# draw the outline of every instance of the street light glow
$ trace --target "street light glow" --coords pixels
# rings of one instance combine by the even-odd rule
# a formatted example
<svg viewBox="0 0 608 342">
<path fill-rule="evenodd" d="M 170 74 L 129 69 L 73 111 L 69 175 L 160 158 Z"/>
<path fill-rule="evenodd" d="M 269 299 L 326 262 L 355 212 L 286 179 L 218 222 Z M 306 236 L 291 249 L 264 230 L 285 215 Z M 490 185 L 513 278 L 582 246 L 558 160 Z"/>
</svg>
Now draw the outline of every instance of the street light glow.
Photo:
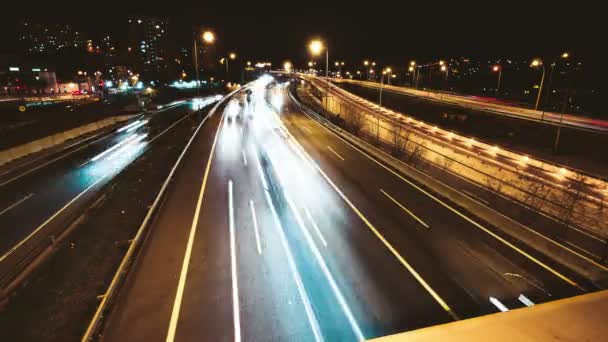
<svg viewBox="0 0 608 342">
<path fill-rule="evenodd" d="M 416 62 L 415 61 L 411 61 L 410 64 L 411 68 L 412 67 L 416 65 Z"/>
<path fill-rule="evenodd" d="M 565 53 L 562 53 L 561 57 L 565 59 L 568 58 L 569 58 L 569 53 L 567 52 L 563 52 Z"/>
<path fill-rule="evenodd" d="M 234 53 L 230 53 L 229 56 L 230 59 L 234 60 L 236 58 L 236 54 Z"/>
<path fill-rule="evenodd" d="M 441 65 L 442 67 L 445 63 L 445 61 L 441 60 L 439 62 L 440 67 Z"/>
<path fill-rule="evenodd" d="M 283 66 L 285 71 L 287 72 L 291 71 L 292 65 L 289 61 L 286 61 Z"/>
<path fill-rule="evenodd" d="M 492 69 L 494 72 L 498 72 L 500 70 L 500 66 L 498 65 L 494 65 Z"/>
<path fill-rule="evenodd" d="M 409 72 L 413 72 L 414 71 L 414 67 L 412 66 L 411 65 L 408 69 Z"/>
<path fill-rule="evenodd" d="M 309 47 L 310 50 L 313 55 L 318 55 L 323 51 L 324 47 L 322 41 L 318 40 L 314 40 L 310 42 Z"/>
<path fill-rule="evenodd" d="M 541 65 L 542 65 L 542 61 L 539 59 L 535 59 L 531 62 L 531 66 L 533 67 L 537 67 Z"/>
<path fill-rule="evenodd" d="M 202 36 L 202 37 L 205 42 L 210 44 L 214 42 L 215 40 L 215 36 L 213 32 L 209 31 L 205 31 Z"/>
<path fill-rule="evenodd" d="M 442 70 L 440 71 L 446 71 L 447 69 L 447 67 L 443 64 L 442 64 L 440 69 Z"/>
</svg>

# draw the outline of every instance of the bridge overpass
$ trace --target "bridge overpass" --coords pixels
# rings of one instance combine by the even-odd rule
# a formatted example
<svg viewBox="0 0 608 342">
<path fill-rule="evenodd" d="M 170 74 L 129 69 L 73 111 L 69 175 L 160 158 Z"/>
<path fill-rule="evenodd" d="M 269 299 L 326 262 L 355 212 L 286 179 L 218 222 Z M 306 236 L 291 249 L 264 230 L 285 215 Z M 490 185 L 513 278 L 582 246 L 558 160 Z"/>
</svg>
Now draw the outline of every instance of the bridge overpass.
<svg viewBox="0 0 608 342">
<path fill-rule="evenodd" d="M 524 108 L 502 103 L 497 100 L 492 100 L 475 96 L 470 96 L 427 90 L 420 90 L 413 88 L 383 84 L 383 91 L 393 92 L 439 102 L 456 105 L 477 110 L 528 120 L 545 122 L 549 124 L 561 125 L 589 130 L 606 132 L 608 129 L 608 121 L 586 117 Z M 375 82 L 337 78 L 331 78 L 332 82 L 341 83 L 351 83 L 374 89 L 380 89 L 380 83 Z"/>
</svg>

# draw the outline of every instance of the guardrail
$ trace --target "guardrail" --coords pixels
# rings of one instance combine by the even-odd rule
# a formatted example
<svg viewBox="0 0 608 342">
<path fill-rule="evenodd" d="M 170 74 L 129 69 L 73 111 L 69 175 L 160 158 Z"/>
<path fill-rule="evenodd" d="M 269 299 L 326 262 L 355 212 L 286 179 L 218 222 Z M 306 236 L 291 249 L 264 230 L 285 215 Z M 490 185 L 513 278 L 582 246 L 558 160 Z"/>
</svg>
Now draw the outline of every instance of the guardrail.
<svg viewBox="0 0 608 342">
<path fill-rule="evenodd" d="M 159 206 L 166 194 L 167 189 L 176 171 L 180 165 L 183 158 L 203 125 L 217 110 L 222 105 L 231 97 L 240 91 L 247 88 L 247 86 L 235 90 L 228 94 L 211 109 L 208 114 L 199 125 L 182 151 L 162 186 L 152 205 L 148 211 L 129 247 L 110 283 L 86 330 L 81 339 L 82 342 L 86 342 L 94 340 L 94 335 L 100 328 L 104 313 L 107 312 L 112 301 L 115 297 L 128 272 L 128 267 L 132 264 L 134 256 L 141 245 L 151 221 L 156 214 Z"/>
</svg>

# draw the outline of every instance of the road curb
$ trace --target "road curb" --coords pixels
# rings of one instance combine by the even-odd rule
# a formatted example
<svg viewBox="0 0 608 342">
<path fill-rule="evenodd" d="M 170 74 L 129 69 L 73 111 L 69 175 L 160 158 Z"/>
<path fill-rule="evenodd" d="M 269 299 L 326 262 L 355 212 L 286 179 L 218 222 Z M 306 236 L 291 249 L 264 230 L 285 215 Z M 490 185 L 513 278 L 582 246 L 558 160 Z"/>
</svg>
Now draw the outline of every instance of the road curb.
<svg viewBox="0 0 608 342">
<path fill-rule="evenodd" d="M 299 107 L 328 129 L 338 135 L 351 144 L 377 160 L 418 183 L 436 194 L 438 194 L 488 223 L 502 232 L 548 257 L 559 262 L 574 272 L 590 280 L 599 286 L 608 283 L 608 268 L 588 258 L 582 258 L 572 250 L 560 246 L 556 243 L 514 220 L 471 198 L 465 194 L 433 178 L 395 158 L 387 153 L 355 137 L 324 119 L 315 111 L 295 99 L 290 91 L 290 96 Z"/>
</svg>

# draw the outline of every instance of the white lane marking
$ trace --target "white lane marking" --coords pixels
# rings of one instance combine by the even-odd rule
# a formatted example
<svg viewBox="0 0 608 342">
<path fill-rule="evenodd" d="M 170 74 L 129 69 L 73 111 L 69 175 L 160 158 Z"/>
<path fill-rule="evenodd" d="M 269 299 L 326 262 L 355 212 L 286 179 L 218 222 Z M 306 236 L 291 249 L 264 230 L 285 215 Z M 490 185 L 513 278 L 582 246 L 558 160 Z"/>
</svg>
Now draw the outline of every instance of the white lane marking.
<svg viewBox="0 0 608 342">
<path fill-rule="evenodd" d="M 260 256 L 262 253 L 262 251 L 260 239 L 258 225 L 256 215 L 256 213 L 253 200 L 250 200 L 249 205 L 250 203 L 250 207 L 252 218 L 254 230 L 256 241 L 256 245 L 258 253 Z"/>
<path fill-rule="evenodd" d="M 16 244 L 9 250 L 3 255 L 0 258 L 0 263 L 4 261 L 7 257 L 20 247 L 27 241 L 36 234 L 42 229 L 50 222 L 64 211 L 71 205 L 87 192 L 108 176 L 104 175 L 86 188 L 56 212 L 33 231 L 22 240 Z"/>
<path fill-rule="evenodd" d="M 389 168 L 346 140 L 317 121 L 311 118 L 311 120 L 319 125 L 354 149 L 358 151 L 372 161 L 406 183 L 410 185 L 437 202 L 446 208 L 467 221 L 477 228 L 485 232 L 496 239 L 519 253 L 538 265 L 569 284 L 583 291 L 586 291 L 578 284 L 541 261 L 535 258 L 521 249 L 486 228 L 464 214 L 460 212 L 438 198 Z M 588 260 L 591 260 L 562 245 L 564 248 Z M 531 231 L 543 237 L 545 236 L 533 230 L 528 228 Z M 545 237 L 547 239 L 557 244 L 557 242 Z M 308 113 L 302 112 L 306 115 L 310 117 Z M 595 261 L 594 264 L 598 265 Z"/>
<path fill-rule="evenodd" d="M 49 156 L 47 155 L 42 155 L 32 159 L 20 165 L 17 165 L 15 168 L 7 170 L 1 173 L 0 172 L 0 177 L 13 172 L 14 170 L 19 169 L 34 163 Z M 57 153 L 63 152 L 74 146 L 84 143 L 95 138 L 99 137 L 102 133 L 98 133 L 73 143 L 60 149 Z M 71 151 L 61 156 L 58 158 L 62 158 L 76 151 Z M 100 140 L 104 138 L 109 137 L 113 133 L 109 133 L 100 139 Z"/>
<path fill-rule="evenodd" d="M 3 255 L 0 258 L 0 263 L 5 259 L 12 253 L 21 246 L 28 240 L 40 231 L 45 226 L 56 217 L 60 214 L 71 205 L 75 202 L 83 195 L 107 177 L 110 173 L 102 176 L 88 187 L 71 200 L 54 214 L 44 222 L 32 232 L 17 244 L 15 245 Z M 167 129 L 156 136 L 147 143 L 149 143 L 168 131 Z M 4 184 L 0 184 L 1 187 Z M 106 138 L 103 137 L 99 139 Z"/>
<path fill-rule="evenodd" d="M 339 158 L 343 161 L 345 160 L 344 158 L 329 146 L 326 147 L 332 152 Z"/>
<path fill-rule="evenodd" d="M 166 340 L 166 342 L 172 342 L 174 341 L 180 309 L 184 291 L 187 273 L 192 251 L 193 244 L 195 236 L 203 198 L 211 165 L 213 158 L 218 137 L 222 126 L 221 124 L 224 120 L 224 114 L 222 114 L 215 136 L 207 163 L 202 182 L 191 226 L 181 270 L 178 285 L 170 319 Z"/>
<path fill-rule="evenodd" d="M 306 215 L 318 236 L 321 241 L 325 247 L 327 247 L 327 243 L 320 230 L 318 226 L 314 220 L 309 210 L 305 206 L 304 210 Z"/>
<path fill-rule="evenodd" d="M 489 205 L 489 202 L 473 194 L 466 190 L 462 190 L 463 193 L 476 200 L 483 203 L 483 204 L 488 205 Z"/>
<path fill-rule="evenodd" d="M 84 145 L 65 154 L 59 156 L 45 163 L 39 165 L 20 174 L 0 184 L 0 188 L 35 171 L 52 163 L 56 161 L 64 158 L 91 145 L 97 142 L 109 137 L 113 135 L 113 132 L 106 135 L 88 143 Z M 75 145 L 81 142 L 74 144 Z M 74 145 L 70 145 L 70 147 L 72 146 Z"/>
<path fill-rule="evenodd" d="M 387 197 L 404 211 L 426 228 L 430 228 L 428 224 L 427 224 L 412 212 L 391 196 L 382 189 L 380 189 L 380 193 L 381 192 Z"/>
<path fill-rule="evenodd" d="M 581 251 L 599 260 L 601 257 L 591 252 L 576 245 L 568 241 L 562 240 L 565 243 L 580 251 Z"/>
<path fill-rule="evenodd" d="M 244 149 L 242 152 L 242 157 L 244 165 L 245 166 L 247 166 L 247 160 L 246 155 Z"/>
<path fill-rule="evenodd" d="M 317 342 L 323 342 L 324 339 L 321 333 L 319 324 L 303 284 L 292 254 L 285 235 L 284 230 L 276 210 L 272 202 L 266 180 L 262 170 L 260 161 L 256 153 L 254 153 L 256 160 L 256 165 L 264 188 L 265 198 L 268 206 L 270 207 L 283 248 L 287 256 L 288 263 L 298 290 L 298 292 L 303 303 L 308 320 L 314 335 Z"/>
<path fill-rule="evenodd" d="M 234 333 L 235 342 L 240 342 L 241 340 L 240 318 L 238 280 L 236 254 L 236 240 L 234 222 L 233 185 L 233 181 L 229 179 L 228 188 L 229 221 L 230 239 L 230 250 L 231 264 L 232 286 L 233 311 Z"/>
<path fill-rule="evenodd" d="M 302 130 L 303 129 L 309 133 L 309 134 L 313 134 L 311 130 L 304 126 L 302 126 Z"/>
<path fill-rule="evenodd" d="M 306 152 L 296 139 L 287 131 L 293 143 L 290 144 L 302 159 L 305 160 L 321 174 L 326 181 L 342 199 L 360 218 L 370 230 L 408 271 L 418 282 L 450 316 L 454 320 L 459 320 L 459 317 L 451 308 L 420 275 L 390 243 L 350 200 L 337 186 Z M 317 122 L 317 124 L 322 125 Z"/>
<path fill-rule="evenodd" d="M 523 294 L 520 294 L 518 298 L 518 300 L 524 304 L 525 305 L 529 307 L 536 305 L 533 302 Z"/>
<path fill-rule="evenodd" d="M 304 223 L 299 212 L 296 208 L 285 187 L 283 186 L 285 198 L 292 212 L 293 212 L 299 227 L 300 227 L 316 259 L 327 279 L 333 292 L 349 322 L 353 331 L 357 338 L 357 341 L 364 341 L 365 338 L 358 324 L 355 319 L 353 314 L 344 296 L 338 286 L 326 263 L 316 245 Z"/>
<path fill-rule="evenodd" d="M 29 194 L 23 198 L 12 204 L 6 208 L 1 211 L 0 212 L 0 216 L 14 208 L 25 201 L 33 195 L 33 193 L 31 193 Z"/>
<path fill-rule="evenodd" d="M 498 308 L 501 312 L 506 312 L 510 310 L 496 298 L 494 297 L 489 297 L 489 301 Z"/>
</svg>

